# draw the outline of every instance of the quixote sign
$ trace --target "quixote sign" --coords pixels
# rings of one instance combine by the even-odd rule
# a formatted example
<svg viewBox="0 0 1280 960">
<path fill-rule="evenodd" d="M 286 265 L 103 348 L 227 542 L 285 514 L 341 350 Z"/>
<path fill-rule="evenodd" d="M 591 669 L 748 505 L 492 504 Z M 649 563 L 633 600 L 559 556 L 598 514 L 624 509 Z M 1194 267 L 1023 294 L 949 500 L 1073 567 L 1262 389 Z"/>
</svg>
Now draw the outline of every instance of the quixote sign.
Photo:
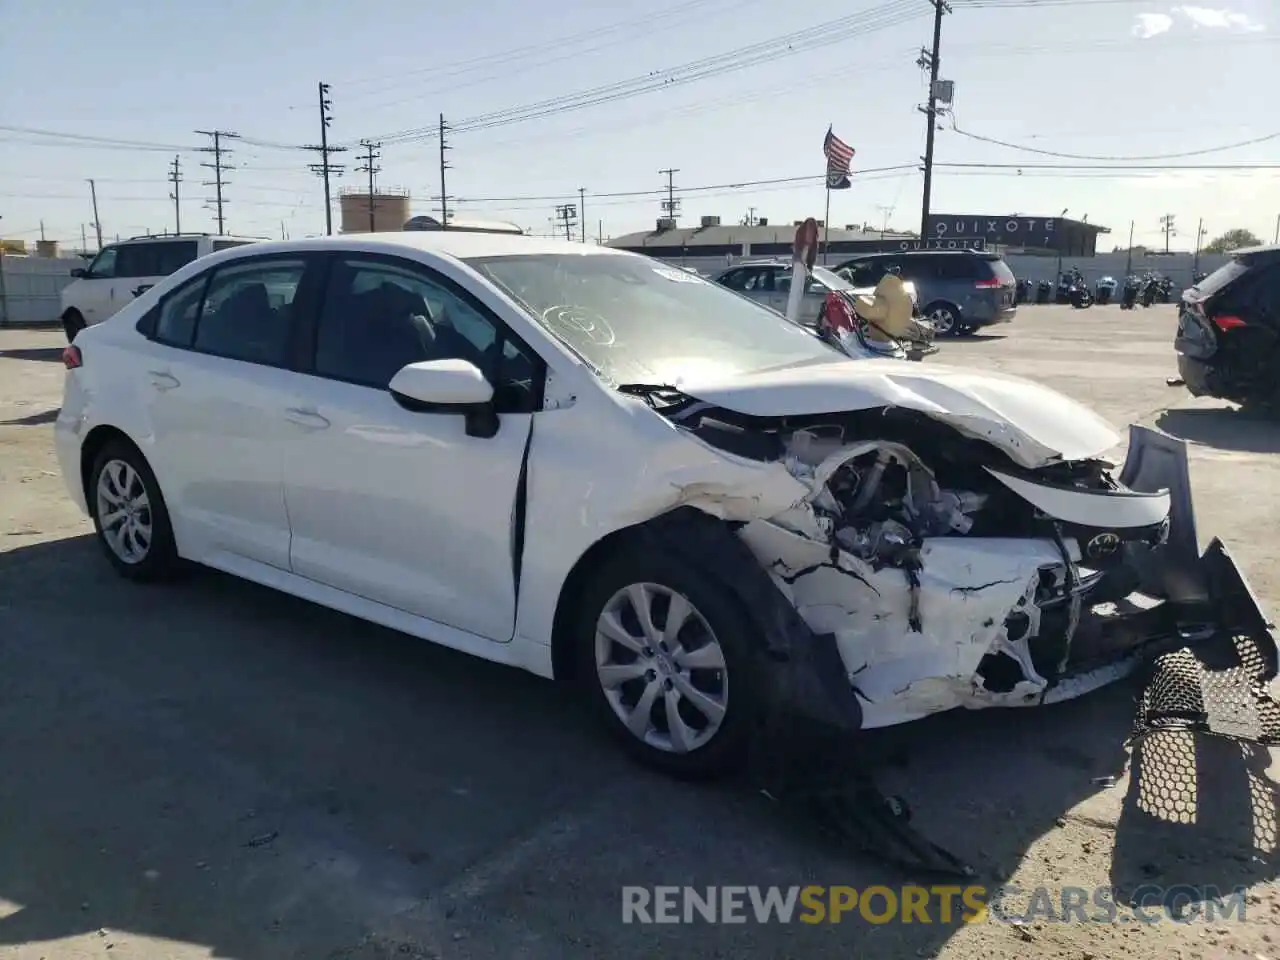
<svg viewBox="0 0 1280 960">
<path fill-rule="evenodd" d="M 1044 217 L 1007 217 L 984 215 L 932 215 L 929 220 L 928 234 L 931 240 L 970 241 L 980 238 L 988 243 L 1034 247 L 1053 247 L 1060 218 Z"/>
<path fill-rule="evenodd" d="M 984 250 L 986 245 L 986 239 L 982 237 L 957 237 L 953 238 L 941 237 L 934 237 L 923 240 L 913 239 L 897 241 L 890 244 L 879 244 L 886 249 L 896 249 L 905 251 L 922 250 Z"/>
</svg>

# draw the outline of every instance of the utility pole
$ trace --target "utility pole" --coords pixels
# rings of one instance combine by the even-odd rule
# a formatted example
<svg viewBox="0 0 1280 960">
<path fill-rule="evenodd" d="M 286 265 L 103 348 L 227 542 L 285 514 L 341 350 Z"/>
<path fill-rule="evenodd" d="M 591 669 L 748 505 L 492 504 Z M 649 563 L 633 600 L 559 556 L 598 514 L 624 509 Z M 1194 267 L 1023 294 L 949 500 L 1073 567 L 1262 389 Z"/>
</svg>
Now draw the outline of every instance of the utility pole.
<svg viewBox="0 0 1280 960">
<path fill-rule="evenodd" d="M 877 210 L 883 214 L 882 227 L 880 231 L 880 238 L 883 239 L 887 231 L 889 221 L 896 207 L 892 205 L 877 205 Z"/>
<path fill-rule="evenodd" d="M 180 189 L 179 185 L 182 179 L 180 169 L 180 157 L 175 154 L 168 176 L 168 180 L 174 186 L 169 198 L 174 202 L 175 225 L 175 234 L 181 234 L 180 211 Z"/>
<path fill-rule="evenodd" d="M 365 149 L 364 164 L 355 169 L 359 172 L 365 172 L 368 176 L 368 199 L 369 233 L 376 232 L 375 227 L 375 174 L 380 172 L 381 168 L 375 165 L 375 160 L 381 156 L 377 151 L 381 144 L 362 139 L 361 146 Z"/>
<path fill-rule="evenodd" d="M 224 206 L 226 202 L 223 193 L 228 183 L 223 174 L 236 168 L 225 163 L 224 158 L 233 151 L 223 145 L 223 141 L 236 139 L 240 136 L 233 132 L 218 130 L 206 131 L 198 130 L 194 132 L 212 138 L 212 146 L 199 148 L 199 152 L 213 154 L 213 163 L 201 163 L 200 166 L 214 170 L 215 181 L 203 181 L 202 186 L 215 186 L 215 195 L 214 199 L 219 236 L 225 233 L 225 225 Z"/>
<path fill-rule="evenodd" d="M 87 238 L 85 224 L 81 223 L 81 228 L 82 244 L 80 252 L 83 254 L 87 253 Z"/>
<path fill-rule="evenodd" d="M 580 199 L 578 211 L 581 231 L 581 242 L 585 245 L 586 239 L 585 200 L 585 188 L 581 186 L 578 190 Z"/>
<path fill-rule="evenodd" d="M 1277 216 L 1275 232 L 1273 243 L 1280 244 L 1280 215 Z"/>
<path fill-rule="evenodd" d="M 1135 221 L 1131 220 L 1129 235 L 1127 260 L 1126 267 L 1126 277 L 1132 274 L 1132 263 L 1133 241 Z"/>
<path fill-rule="evenodd" d="M 572 238 L 572 228 L 577 222 L 577 209 L 575 205 L 571 204 L 557 205 L 555 209 L 556 215 L 556 219 L 562 223 L 565 233 L 565 239 L 569 242 Z"/>
<path fill-rule="evenodd" d="M 1170 242 L 1171 236 L 1176 235 L 1175 222 L 1176 216 L 1173 214 L 1168 214 L 1160 218 L 1160 223 L 1165 236 L 1165 251 L 1166 255 L 1170 253 Z"/>
<path fill-rule="evenodd" d="M 440 200 L 441 210 L 440 225 L 442 230 L 446 230 L 448 221 L 448 196 L 446 186 L 446 170 L 452 167 L 446 160 L 446 151 L 453 148 L 447 143 L 446 134 L 451 128 L 447 125 L 442 112 L 439 116 L 439 155 L 440 177 Z"/>
<path fill-rule="evenodd" d="M 102 228 L 99 215 L 96 197 L 96 187 L 94 179 L 89 179 L 88 183 L 90 187 L 94 219 L 94 223 L 97 237 L 98 249 L 100 252 L 103 246 Z"/>
<path fill-rule="evenodd" d="M 601 218 L 598 222 L 598 236 L 597 245 L 602 247 L 604 243 L 603 238 L 603 221 Z"/>
<path fill-rule="evenodd" d="M 1198 223 L 1195 248 L 1193 264 L 1193 274 L 1199 272 L 1199 267 L 1201 248 L 1203 239 L 1207 233 L 1203 223 L 1202 217 Z"/>
<path fill-rule="evenodd" d="M 329 160 L 332 154 L 346 151 L 347 147 L 331 147 L 328 142 L 328 130 L 332 122 L 332 102 L 329 97 L 330 85 L 319 81 L 318 86 L 321 129 L 320 145 L 307 145 L 302 148 L 320 154 L 321 158 L 320 163 L 307 165 L 311 171 L 322 178 L 324 190 L 326 235 L 332 235 L 331 182 L 331 177 L 341 176 L 345 169 L 343 165 L 334 164 Z"/>
<path fill-rule="evenodd" d="M 937 103 L 942 17 L 952 10 L 945 0 L 929 0 L 934 8 L 933 36 L 931 50 L 922 50 L 916 65 L 929 71 L 929 95 L 927 105 L 924 109 L 927 119 L 925 154 L 923 158 L 923 188 L 920 237 L 924 242 L 928 235 L 928 223 L 930 214 L 936 121 L 938 109 Z"/>
<path fill-rule="evenodd" d="M 662 208 L 667 217 L 674 222 L 677 218 L 680 202 L 674 198 L 674 177 L 675 173 L 680 172 L 678 168 L 671 168 L 658 171 L 667 177 L 667 199 L 662 202 Z"/>
</svg>

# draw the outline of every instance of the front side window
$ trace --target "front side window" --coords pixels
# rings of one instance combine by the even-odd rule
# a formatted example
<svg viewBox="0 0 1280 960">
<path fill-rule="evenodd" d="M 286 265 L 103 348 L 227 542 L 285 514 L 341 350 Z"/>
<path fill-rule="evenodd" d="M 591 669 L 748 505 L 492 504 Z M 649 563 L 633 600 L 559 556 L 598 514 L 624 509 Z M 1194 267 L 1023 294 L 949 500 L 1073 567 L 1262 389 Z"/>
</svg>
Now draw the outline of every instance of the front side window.
<svg viewBox="0 0 1280 960">
<path fill-rule="evenodd" d="M 110 279 L 116 277 L 116 260 L 119 247 L 108 247 L 101 251 L 91 264 L 85 276 L 92 279 Z"/>
<path fill-rule="evenodd" d="M 498 403 L 509 412 L 531 408 L 537 364 L 529 353 L 509 338 L 497 320 L 427 270 L 410 264 L 400 265 L 355 257 L 336 260 L 331 270 L 316 335 L 315 370 L 317 374 L 384 390 L 397 372 L 407 364 L 444 359 L 463 359 L 475 364 L 494 384 L 497 397 L 519 396 Z"/>
<path fill-rule="evenodd" d="M 155 245 L 153 266 L 157 272 L 149 276 L 167 276 L 178 271 L 196 259 L 198 255 L 198 243 L 194 240 L 187 241 L 171 241 Z"/>
<path fill-rule="evenodd" d="M 696 374 L 727 376 L 831 361 L 843 356 L 802 328 L 767 307 L 740 296 L 715 283 L 650 258 L 619 253 L 549 254 L 471 258 L 466 263 L 523 307 L 543 329 L 593 366 L 604 379 L 614 384 L 678 385 L 681 378 Z"/>
<path fill-rule="evenodd" d="M 157 261 L 155 245 L 144 243 L 129 243 L 120 247 L 116 263 L 116 276 L 120 278 L 131 278 L 154 277 L 159 275 L 156 271 Z"/>
<path fill-rule="evenodd" d="M 284 365 L 287 353 L 293 300 L 306 269 L 305 261 L 299 258 L 280 258 L 268 260 L 238 261 L 216 270 L 208 286 L 196 325 L 193 345 L 196 350 L 238 360 L 273 365 Z"/>
<path fill-rule="evenodd" d="M 840 271 L 847 276 L 849 282 L 855 287 L 874 287 L 884 275 L 883 267 L 875 260 L 858 260 L 847 265 Z"/>
</svg>

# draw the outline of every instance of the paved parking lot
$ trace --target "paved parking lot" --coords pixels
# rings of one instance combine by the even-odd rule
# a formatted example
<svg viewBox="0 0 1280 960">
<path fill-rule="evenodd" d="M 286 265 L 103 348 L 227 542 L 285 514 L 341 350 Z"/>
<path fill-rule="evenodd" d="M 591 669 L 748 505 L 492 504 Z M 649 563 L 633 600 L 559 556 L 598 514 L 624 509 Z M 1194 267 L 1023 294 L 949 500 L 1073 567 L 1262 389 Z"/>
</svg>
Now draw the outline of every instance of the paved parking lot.
<svg viewBox="0 0 1280 960">
<path fill-rule="evenodd" d="M 841 925 L 623 926 L 620 888 L 626 884 L 903 884 L 899 870 L 841 854 L 762 798 L 733 788 L 678 785 L 629 766 L 550 685 L 210 572 L 172 589 L 129 586 L 112 573 L 65 494 L 52 452 L 51 425 L 62 387 L 59 333 L 0 330 L 0 957 L 349 958 L 402 957 L 517 958 L 786 957 L 1105 958 L 1280 957 L 1280 902 L 1272 883 L 1277 840 L 1269 754 L 1228 745 L 1197 751 L 1193 823 L 1161 824 L 1124 770 L 1123 740 L 1133 713 L 1130 690 L 1116 689 L 1058 708 L 940 718 L 892 735 L 894 765 L 881 778 L 910 801 L 926 833 L 978 865 L 984 882 L 1046 887 L 1251 884 L 1245 921 L 1139 924 L 871 923 L 848 917 Z M 1173 310 L 1027 308 L 1010 327 L 947 345 L 936 360 L 1030 375 L 1090 404 L 1115 421 L 1153 424 L 1190 442 L 1201 536 L 1222 535 L 1267 603 L 1280 607 L 1280 429 L 1171 388 Z"/>
</svg>

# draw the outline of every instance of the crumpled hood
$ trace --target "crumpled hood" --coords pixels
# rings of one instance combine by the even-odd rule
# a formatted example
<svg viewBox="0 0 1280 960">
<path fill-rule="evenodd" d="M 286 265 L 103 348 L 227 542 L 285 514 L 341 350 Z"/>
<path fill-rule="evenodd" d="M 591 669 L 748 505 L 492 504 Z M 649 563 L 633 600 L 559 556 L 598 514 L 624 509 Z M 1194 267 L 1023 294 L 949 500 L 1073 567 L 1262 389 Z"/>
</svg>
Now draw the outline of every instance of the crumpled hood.
<svg viewBox="0 0 1280 960">
<path fill-rule="evenodd" d="M 1115 429 L 1092 410 L 1045 386 L 1011 375 L 890 359 L 859 359 L 787 368 L 720 378 L 692 371 L 677 384 L 684 394 L 747 416 L 794 416 L 893 407 L 915 410 L 954 427 L 963 434 L 991 442 L 1023 467 L 1034 468 L 1056 460 L 1079 460 L 1100 457 L 1121 441 Z"/>
</svg>

